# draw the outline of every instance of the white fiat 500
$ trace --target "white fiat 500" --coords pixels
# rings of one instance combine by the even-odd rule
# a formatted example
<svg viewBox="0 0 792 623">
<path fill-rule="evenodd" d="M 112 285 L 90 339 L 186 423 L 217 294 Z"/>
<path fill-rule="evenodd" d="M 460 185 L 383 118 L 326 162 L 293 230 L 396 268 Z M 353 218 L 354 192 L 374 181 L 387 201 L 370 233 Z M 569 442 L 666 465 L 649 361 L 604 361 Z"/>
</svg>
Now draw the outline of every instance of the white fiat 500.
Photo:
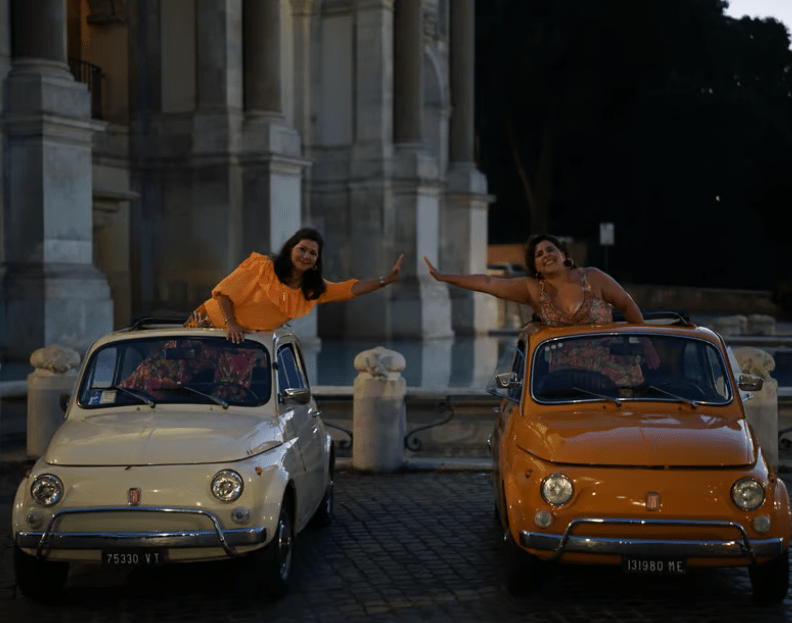
<svg viewBox="0 0 792 623">
<path fill-rule="evenodd" d="M 333 501 L 334 449 L 311 394 L 299 339 L 286 330 L 248 334 L 241 344 L 232 344 L 220 329 L 195 329 L 151 324 L 123 330 L 98 340 L 88 351 L 62 424 L 46 451 L 17 489 L 12 518 L 16 578 L 21 594 L 40 600 L 52 599 L 63 589 L 71 561 L 125 567 L 246 557 L 252 563 L 242 576 L 275 596 L 287 591 L 295 536 L 309 523 L 325 524 L 330 521 Z"/>
</svg>

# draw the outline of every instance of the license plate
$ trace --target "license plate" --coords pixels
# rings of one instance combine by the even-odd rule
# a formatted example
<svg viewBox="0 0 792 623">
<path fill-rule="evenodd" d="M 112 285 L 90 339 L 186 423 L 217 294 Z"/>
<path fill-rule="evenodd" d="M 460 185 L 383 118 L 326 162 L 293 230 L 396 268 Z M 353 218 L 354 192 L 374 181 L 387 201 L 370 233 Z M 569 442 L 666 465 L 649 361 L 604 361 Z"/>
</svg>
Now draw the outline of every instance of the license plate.
<svg viewBox="0 0 792 623">
<path fill-rule="evenodd" d="M 686 559 L 648 558 L 644 558 L 624 557 L 623 562 L 623 570 L 627 573 L 662 575 L 684 575 L 687 571 Z"/>
<path fill-rule="evenodd" d="M 117 551 L 102 551 L 102 563 L 109 566 L 120 567 L 159 566 L 165 562 L 165 555 L 164 551 L 158 550 L 121 550 Z"/>
</svg>

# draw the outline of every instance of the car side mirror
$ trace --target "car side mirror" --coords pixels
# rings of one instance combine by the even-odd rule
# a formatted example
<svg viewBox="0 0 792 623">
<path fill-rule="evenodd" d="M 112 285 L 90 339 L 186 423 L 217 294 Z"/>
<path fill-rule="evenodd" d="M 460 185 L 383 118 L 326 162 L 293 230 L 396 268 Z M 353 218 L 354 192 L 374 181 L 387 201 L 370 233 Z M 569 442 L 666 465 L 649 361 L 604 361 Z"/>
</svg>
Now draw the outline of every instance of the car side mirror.
<svg viewBox="0 0 792 623">
<path fill-rule="evenodd" d="M 496 375 L 495 379 L 497 386 L 501 389 L 511 389 L 521 387 L 522 383 L 516 376 L 513 372 L 507 372 Z"/>
<path fill-rule="evenodd" d="M 738 380 L 738 388 L 743 391 L 755 392 L 761 390 L 763 386 L 763 378 L 756 376 L 742 374 Z"/>
<path fill-rule="evenodd" d="M 286 388 L 280 395 L 280 402 L 289 405 L 303 405 L 308 404 L 311 398 L 311 393 L 309 388 Z"/>
<path fill-rule="evenodd" d="M 59 404 L 65 415 L 65 413 L 67 409 L 69 400 L 70 398 L 70 394 L 66 393 L 62 393 L 59 397 Z"/>
</svg>

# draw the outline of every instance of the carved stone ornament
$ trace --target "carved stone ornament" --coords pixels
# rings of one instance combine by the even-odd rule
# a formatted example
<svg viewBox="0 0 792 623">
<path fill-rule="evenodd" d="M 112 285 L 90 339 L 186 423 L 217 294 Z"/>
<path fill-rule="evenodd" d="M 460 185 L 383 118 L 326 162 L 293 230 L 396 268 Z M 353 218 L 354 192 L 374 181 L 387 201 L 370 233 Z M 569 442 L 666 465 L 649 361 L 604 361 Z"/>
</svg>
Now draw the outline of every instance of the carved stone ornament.
<svg viewBox="0 0 792 623">
<path fill-rule="evenodd" d="M 354 368 L 363 375 L 367 375 L 374 378 L 379 378 L 392 380 L 400 377 L 401 371 L 405 369 L 406 365 L 405 358 L 399 353 L 380 346 L 375 348 L 358 353 L 354 361 Z"/>
<path fill-rule="evenodd" d="M 125 22 L 125 0 L 87 0 L 89 5 L 90 13 L 87 19 L 88 23 L 95 24 L 105 24 L 111 22 Z"/>
<path fill-rule="evenodd" d="M 30 359 L 31 365 L 35 368 L 34 373 L 39 376 L 48 376 L 66 373 L 80 364 L 80 356 L 78 352 L 70 348 L 55 344 L 44 347 L 34 351 Z"/>
</svg>

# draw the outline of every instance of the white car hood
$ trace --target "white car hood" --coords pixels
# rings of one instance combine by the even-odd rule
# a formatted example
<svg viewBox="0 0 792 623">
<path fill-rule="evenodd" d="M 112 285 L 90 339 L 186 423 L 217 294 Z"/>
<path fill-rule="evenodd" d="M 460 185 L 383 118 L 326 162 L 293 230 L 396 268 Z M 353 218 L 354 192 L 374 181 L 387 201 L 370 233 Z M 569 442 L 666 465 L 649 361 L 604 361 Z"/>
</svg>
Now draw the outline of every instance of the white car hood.
<svg viewBox="0 0 792 623">
<path fill-rule="evenodd" d="M 194 413 L 159 411 L 145 413 L 138 411 L 96 415 L 80 420 L 67 420 L 55 434 L 44 456 L 46 463 L 61 465 L 99 466 L 193 464 L 235 461 L 270 449 L 283 443 L 284 437 L 282 426 L 278 418 L 249 415 L 237 411 Z"/>
</svg>

